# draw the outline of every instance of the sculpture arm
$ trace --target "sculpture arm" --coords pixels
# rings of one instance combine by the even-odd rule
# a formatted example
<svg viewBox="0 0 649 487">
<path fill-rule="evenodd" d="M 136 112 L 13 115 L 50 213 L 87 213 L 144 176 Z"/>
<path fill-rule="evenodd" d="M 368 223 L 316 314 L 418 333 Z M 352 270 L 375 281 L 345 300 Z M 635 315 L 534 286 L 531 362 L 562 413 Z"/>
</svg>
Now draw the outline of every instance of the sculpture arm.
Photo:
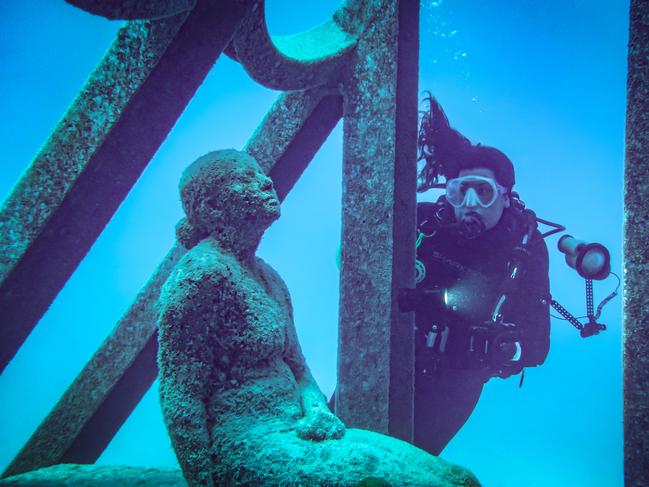
<svg viewBox="0 0 649 487">
<path fill-rule="evenodd" d="M 208 329 L 198 300 L 206 295 L 202 294 L 204 282 L 187 276 L 192 275 L 182 267 L 181 272 L 185 277 L 174 282 L 168 282 L 161 298 L 161 311 L 159 321 L 159 358 L 160 398 L 163 415 L 174 449 L 184 476 L 190 486 L 213 486 L 211 457 L 210 452 L 211 441 L 207 421 L 206 399 L 210 367 L 213 362 L 210 348 L 207 344 Z"/>
<path fill-rule="evenodd" d="M 273 285 L 275 292 L 276 299 L 281 300 L 287 312 L 288 318 L 286 329 L 286 338 L 284 354 L 283 358 L 293 373 L 296 380 L 304 416 L 301 421 L 297 431 L 299 436 L 305 439 L 315 440 L 334 439 L 341 438 L 344 434 L 345 428 L 342 422 L 329 410 L 326 399 L 312 375 L 305 361 L 299 342 L 293 318 L 292 305 L 288 289 L 278 274 L 269 266 L 265 265 L 266 273 Z"/>
<path fill-rule="evenodd" d="M 325 397 L 312 375 L 302 355 L 297 338 L 294 327 L 291 323 L 293 337 L 292 341 L 293 357 L 287 357 L 287 362 L 295 374 L 304 417 L 300 420 L 297 431 L 298 436 L 304 439 L 318 441 L 343 438 L 345 431 L 345 425 L 329 409 Z"/>
</svg>

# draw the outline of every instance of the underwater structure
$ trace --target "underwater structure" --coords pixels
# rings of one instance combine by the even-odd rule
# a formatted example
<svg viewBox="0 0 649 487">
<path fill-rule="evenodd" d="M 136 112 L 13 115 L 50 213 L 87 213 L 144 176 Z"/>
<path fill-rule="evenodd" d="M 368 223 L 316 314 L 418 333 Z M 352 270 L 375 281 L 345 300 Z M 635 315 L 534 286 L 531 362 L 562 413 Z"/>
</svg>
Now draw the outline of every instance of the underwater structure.
<svg viewBox="0 0 649 487">
<path fill-rule="evenodd" d="M 649 268 L 649 142 L 649 2 L 641 0 L 631 0 L 628 65 L 626 151 L 624 182 L 624 273 L 625 279 L 624 308 L 624 348 L 623 352 L 624 396 L 624 466 L 625 486 L 649 486 L 649 381 L 649 280 L 647 272 Z"/>
<path fill-rule="evenodd" d="M 243 149 L 255 157 L 274 181 L 281 199 L 285 196 L 338 120 L 345 116 L 345 238 L 343 244 L 343 297 L 340 360 L 346 360 L 338 392 L 339 414 L 348 423 L 409 439 L 411 424 L 408 401 L 408 340 L 392 336 L 394 308 L 374 308 L 371 317 L 355 308 L 354 297 L 371 295 L 382 304 L 393 298 L 394 289 L 410 282 L 410 256 L 394 250 L 409 248 L 410 214 L 414 220 L 414 175 L 410 176 L 408 144 L 396 144 L 415 135 L 418 2 L 347 2 L 331 24 L 294 38 L 269 40 L 263 24 L 263 5 L 255 2 L 160 1 L 155 4 L 135 1 L 107 2 L 71 1 L 95 14 L 133 20 L 122 29 L 109 52 L 0 211 L 0 316 L 0 364 L 4 367 L 70 276 L 136 180 L 221 52 L 239 60 L 259 83 L 285 90 Z M 157 341 L 155 322 L 160 287 L 185 251 L 177 245 L 172 249 L 123 318 L 4 474 L 4 476 L 64 462 L 91 463 L 97 458 L 155 378 Z M 625 472 L 627 485 L 645 485 L 648 481 L 647 396 L 641 385 L 646 383 L 647 309 L 645 288 L 647 199 L 646 182 L 646 95 L 649 83 L 646 62 L 648 5 L 640 0 L 633 0 L 629 71 L 629 118 L 625 202 L 626 215 L 625 254 L 627 286 L 625 300 Z M 392 196 L 370 203 L 362 200 L 362 188 L 372 179 L 373 188 Z M 377 361 L 376 374 L 364 380 L 359 349 Z M 377 260 L 356 259 L 360 241 L 366 250 L 376 239 Z M 365 320 L 381 324 L 368 336 L 356 336 L 354 326 Z M 309 42 L 322 50 L 315 56 L 296 47 Z M 385 279 L 368 285 L 362 276 L 378 272 Z M 385 355 L 386 346 L 401 352 L 391 355 L 405 358 L 397 362 Z M 358 415 L 369 403 L 377 407 L 370 416 Z M 386 164 L 366 164 L 369 153 Z M 375 14 L 371 26 L 361 24 Z M 98 467 L 95 479 L 106 469 Z M 370 214 L 370 224 L 361 220 Z M 384 216 L 398 215 L 389 222 Z"/>
<path fill-rule="evenodd" d="M 412 439 L 413 353 L 410 316 L 397 311 L 396 289 L 414 284 L 415 159 L 416 155 L 419 0 L 346 1 L 330 21 L 304 34 L 271 40 L 265 25 L 263 1 L 211 0 L 158 2 L 155 6 L 143 1 L 101 2 L 73 0 L 71 4 L 106 18 L 129 20 L 74 102 L 0 211 L 0 308 L 2 315 L 0 369 L 5 367 L 89 249 L 154 154 L 220 54 L 224 52 L 242 64 L 253 79 L 267 87 L 284 90 L 244 148 L 273 180 L 280 200 L 284 198 L 341 116 L 344 121 L 344 181 L 341 301 L 338 384 L 335 411 L 348 427 L 368 429 L 406 440 Z M 63 463 L 93 464 L 157 376 L 157 305 L 161 286 L 186 251 L 178 245 L 171 250 L 130 308 L 4 473 L 4 477 Z"/>
</svg>

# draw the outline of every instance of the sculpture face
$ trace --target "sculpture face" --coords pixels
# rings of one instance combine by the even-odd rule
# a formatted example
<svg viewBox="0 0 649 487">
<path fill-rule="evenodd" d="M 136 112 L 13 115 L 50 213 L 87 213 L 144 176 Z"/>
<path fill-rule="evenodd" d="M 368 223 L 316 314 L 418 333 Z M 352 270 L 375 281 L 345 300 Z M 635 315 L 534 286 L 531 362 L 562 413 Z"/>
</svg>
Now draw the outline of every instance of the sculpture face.
<svg viewBox="0 0 649 487">
<path fill-rule="evenodd" d="M 270 224 L 280 216 L 280 202 L 274 189 L 272 180 L 264 174 L 256 163 L 250 162 L 237 167 L 233 172 L 228 194 L 229 200 L 241 210 L 247 219 L 259 220 L 260 222 L 269 221 Z"/>
<path fill-rule="evenodd" d="M 225 225 L 234 225 L 240 228 L 247 227 L 257 230 L 264 230 L 280 216 L 280 203 L 270 178 L 266 176 L 255 161 L 251 158 L 247 160 L 241 160 L 236 164 L 222 163 L 223 167 L 219 167 L 220 177 L 216 178 L 210 178 L 209 187 L 205 189 L 206 195 L 198 209 L 199 217 L 209 231 L 214 231 Z"/>
</svg>

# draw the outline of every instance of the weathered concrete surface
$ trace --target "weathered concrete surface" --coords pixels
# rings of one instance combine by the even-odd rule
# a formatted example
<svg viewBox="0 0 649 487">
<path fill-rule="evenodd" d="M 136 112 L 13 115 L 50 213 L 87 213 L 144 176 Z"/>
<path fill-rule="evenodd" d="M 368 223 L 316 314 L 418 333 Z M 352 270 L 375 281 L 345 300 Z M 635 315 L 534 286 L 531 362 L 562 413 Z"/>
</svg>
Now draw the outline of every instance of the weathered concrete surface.
<svg viewBox="0 0 649 487">
<path fill-rule="evenodd" d="M 310 160 L 329 134 L 342 115 L 342 107 L 339 93 L 335 90 L 324 88 L 318 88 L 310 90 L 283 93 L 277 99 L 243 149 L 254 157 L 266 173 L 270 173 L 277 161 L 284 159 Z M 339 104 L 340 108 L 333 117 L 326 117 L 321 121 L 320 107 L 331 104 Z M 318 129 L 316 141 L 321 143 L 317 146 L 307 145 L 310 141 L 305 139 L 314 133 L 307 128 L 312 126 Z M 304 147 L 306 152 L 299 152 L 291 157 L 295 147 Z"/>
<path fill-rule="evenodd" d="M 10 196 L 0 211 L 0 300 L 0 369 L 4 368 L 91 246 L 163 141 L 215 61 L 230 40 L 233 32 L 252 1 L 226 0 L 219 2 L 201 0 L 183 23 L 184 16 L 156 22 L 135 22 L 121 30 L 113 46 Z"/>
<path fill-rule="evenodd" d="M 274 182 L 278 196 L 282 201 L 292 188 L 342 116 L 342 97 L 337 93 L 323 88 L 304 92 L 292 92 L 280 96 L 244 150 L 255 157 Z"/>
<path fill-rule="evenodd" d="M 156 306 L 161 286 L 184 252 L 183 247 L 175 246 L 137 297 L 132 306 L 45 419 L 3 474 L 4 477 L 59 463 L 92 463 L 97 459 L 150 386 L 157 374 L 155 359 L 157 353 L 156 324 L 157 316 Z"/>
<path fill-rule="evenodd" d="M 250 485 L 354 486 L 371 476 L 395 486 L 478 486 L 477 480 L 469 473 L 400 440 L 367 431 L 348 429 L 328 409 L 326 400 L 309 371 L 297 338 L 288 289 L 277 273 L 254 254 L 265 230 L 279 217 L 279 202 L 269 178 L 248 154 L 225 149 L 202 156 L 184 172 L 181 182 L 181 197 L 191 231 L 182 235 L 199 234 L 204 238 L 180 241 L 191 247 L 172 272 L 161 293 L 159 331 L 160 398 L 165 422 L 183 474 L 191 486 Z"/>
<path fill-rule="evenodd" d="M 10 465 L 3 475 L 11 475 L 62 462 L 94 462 L 137 404 L 142 395 L 148 390 L 157 373 L 156 305 L 162 284 L 186 250 L 181 246 L 174 246 L 137 297 L 134 303 L 63 396 Z M 340 99 L 324 89 L 281 94 L 246 145 L 246 150 L 264 162 L 264 170 L 274 177 L 280 199 L 287 193 L 339 119 L 342 111 Z"/>
<path fill-rule="evenodd" d="M 184 487 L 188 486 L 179 470 L 166 470 L 151 468 L 118 466 L 75 465 L 65 464 L 46 468 L 0 480 L 0 486 L 15 487 L 23 486 L 38 487 L 113 487 L 117 486 L 124 487 Z"/>
<path fill-rule="evenodd" d="M 415 171 L 417 118 L 418 32 L 418 0 L 399 1 L 385 0 L 373 2 L 360 0 L 347 3 L 338 13 L 340 25 L 351 31 L 365 25 L 365 30 L 360 33 L 351 77 L 343 83 L 344 151 L 342 264 L 336 413 L 350 426 L 386 433 L 408 440 L 412 439 L 413 364 L 413 324 L 411 315 L 399 314 L 396 297 L 397 288 L 414 286 Z"/>
<path fill-rule="evenodd" d="M 146 20 L 161 19 L 185 12 L 193 8 L 197 0 L 157 0 L 153 2 L 150 0 L 66 0 L 66 2 L 93 14 L 114 20 Z"/>
<path fill-rule="evenodd" d="M 280 90 L 300 90 L 322 85 L 333 85 L 345 76 L 356 38 L 338 26 L 337 22 L 329 21 L 309 31 L 291 36 L 270 37 L 265 20 L 264 4 L 263 0 L 244 21 L 241 28 L 234 37 L 232 44 L 238 60 L 253 79 L 268 88 Z"/>
<path fill-rule="evenodd" d="M 649 2 L 642 0 L 631 0 L 627 98 L 626 157 L 624 184 L 624 204 L 625 210 L 624 233 L 624 272 L 625 280 L 624 303 L 624 430 L 625 486 L 649 486 L 649 253 L 648 249 L 649 243 Z"/>
<path fill-rule="evenodd" d="M 73 191 L 78 178 L 91 163 L 92 157 L 103 143 L 131 99 L 160 59 L 184 20 L 184 15 L 160 22 L 133 22 L 122 28 L 107 55 L 91 76 L 84 88 L 5 202 L 0 212 L 0 247 L 4 250 L 0 254 L 0 312 L 3 317 L 0 332 L 0 369 L 4 368 L 60 287 L 67 278 L 67 274 L 56 278 L 37 272 L 32 274 L 34 263 L 28 263 L 30 249 L 34 247 L 63 202 L 64 198 Z M 58 232 L 67 235 L 69 231 L 61 224 Z M 58 261 L 54 250 L 49 261 Z M 121 75 L 123 70 L 133 73 L 127 77 Z M 39 287 L 45 287 L 46 291 L 39 292 Z"/>
</svg>

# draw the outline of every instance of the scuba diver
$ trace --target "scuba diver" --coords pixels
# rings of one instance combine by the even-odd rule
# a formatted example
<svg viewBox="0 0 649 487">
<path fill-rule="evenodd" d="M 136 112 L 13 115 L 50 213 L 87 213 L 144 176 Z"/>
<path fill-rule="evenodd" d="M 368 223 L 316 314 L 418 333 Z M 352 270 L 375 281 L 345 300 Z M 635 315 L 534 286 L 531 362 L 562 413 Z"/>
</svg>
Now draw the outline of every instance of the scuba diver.
<svg viewBox="0 0 649 487">
<path fill-rule="evenodd" d="M 537 227 L 535 214 L 528 210 L 512 190 L 515 180 L 513 164 L 505 154 L 494 148 L 472 143 L 449 125 L 448 119 L 437 101 L 430 94 L 427 98 L 429 109 L 422 113 L 418 143 L 419 159 L 424 164 L 419 172 L 418 193 L 434 188 L 445 188 L 445 192 L 436 203 L 418 203 L 417 208 L 417 265 L 416 288 L 403 290 L 399 300 L 402 311 L 415 311 L 415 371 L 414 444 L 437 456 L 464 424 L 476 406 L 484 385 L 492 377 L 506 378 L 521 373 L 521 385 L 524 368 L 542 365 L 548 353 L 550 329 L 548 259 L 547 247 Z M 445 177 L 445 184 L 440 184 L 440 176 Z"/>
</svg>

